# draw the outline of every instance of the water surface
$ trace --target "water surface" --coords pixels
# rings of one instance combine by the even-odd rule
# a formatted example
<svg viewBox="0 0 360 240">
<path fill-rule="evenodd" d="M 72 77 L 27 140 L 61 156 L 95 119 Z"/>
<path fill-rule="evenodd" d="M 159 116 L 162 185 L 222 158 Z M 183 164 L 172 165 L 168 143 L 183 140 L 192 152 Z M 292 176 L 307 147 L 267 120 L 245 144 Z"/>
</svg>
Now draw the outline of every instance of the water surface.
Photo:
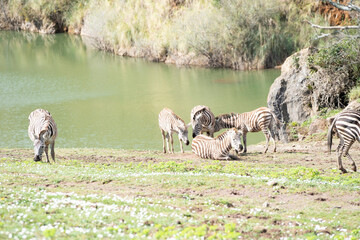
<svg viewBox="0 0 360 240">
<path fill-rule="evenodd" d="M 280 74 L 280 70 L 249 71 L 245 72 L 219 69 L 189 68 L 179 68 L 173 65 L 149 62 L 139 59 L 130 59 L 99 51 L 85 45 L 80 37 L 61 34 L 44 36 L 30 33 L 8 32 L 0 32 L 0 147 L 20 147 L 31 148 L 32 144 L 27 135 L 28 116 L 35 108 L 44 108 L 51 112 L 58 126 L 59 132 L 56 143 L 57 147 L 117 148 L 132 149 L 162 149 L 162 142 L 157 120 L 161 108 L 168 107 L 183 118 L 186 123 L 190 122 L 190 112 L 193 106 L 201 104 L 209 106 L 215 115 L 225 113 L 250 111 L 261 106 L 265 106 L 268 91 L 274 79 Z M 249 133 L 248 144 L 256 143 L 265 139 L 262 133 Z M 175 151 L 179 150 L 177 136 L 175 136 Z"/>
</svg>

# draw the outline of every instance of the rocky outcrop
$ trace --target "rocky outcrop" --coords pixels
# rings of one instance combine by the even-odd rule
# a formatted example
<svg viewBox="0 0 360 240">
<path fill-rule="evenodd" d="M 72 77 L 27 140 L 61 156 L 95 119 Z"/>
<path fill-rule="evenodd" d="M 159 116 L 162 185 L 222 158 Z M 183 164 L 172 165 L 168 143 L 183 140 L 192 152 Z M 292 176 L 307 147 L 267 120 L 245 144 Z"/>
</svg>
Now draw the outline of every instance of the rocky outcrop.
<svg viewBox="0 0 360 240">
<path fill-rule="evenodd" d="M 297 122 L 303 122 L 312 114 L 311 103 L 311 83 L 309 78 L 310 70 L 307 63 L 307 59 L 311 52 L 309 48 L 300 51 L 287 58 L 281 68 L 281 75 L 275 80 L 270 89 L 267 100 L 269 108 L 271 108 L 275 113 L 279 120 L 285 123 L 296 121 Z"/>
</svg>

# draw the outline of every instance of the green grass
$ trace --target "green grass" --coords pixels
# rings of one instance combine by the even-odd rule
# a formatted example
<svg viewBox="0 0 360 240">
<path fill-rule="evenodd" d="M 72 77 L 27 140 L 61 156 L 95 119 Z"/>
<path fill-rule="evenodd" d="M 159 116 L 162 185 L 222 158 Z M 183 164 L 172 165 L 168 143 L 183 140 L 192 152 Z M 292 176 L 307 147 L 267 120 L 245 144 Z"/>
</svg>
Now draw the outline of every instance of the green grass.
<svg viewBox="0 0 360 240">
<path fill-rule="evenodd" d="M 266 156 L 259 154 L 251 155 L 242 161 L 225 161 L 168 159 L 166 155 L 150 151 L 145 152 L 120 150 L 58 149 L 59 157 L 56 164 L 36 163 L 31 160 L 31 150 L 20 150 L 2 149 L 0 163 L 0 238 L 40 238 L 57 239 L 102 238 L 109 239 L 113 238 L 190 239 L 199 239 L 203 238 L 218 239 L 257 238 L 262 239 L 286 237 L 290 238 L 327 239 L 359 238 L 360 226 L 358 222 L 360 211 L 356 206 L 360 201 L 359 197 L 349 197 L 345 203 L 336 199 L 346 196 L 355 196 L 360 189 L 360 174 L 342 174 L 332 169 L 321 169 L 281 163 L 282 159 L 300 159 L 309 155 L 305 153 L 283 153 L 274 155 L 280 163 L 274 162 L 262 162 Z M 326 201 L 316 199 L 326 198 Z M 108 158 L 113 155 L 116 159 Z"/>
</svg>

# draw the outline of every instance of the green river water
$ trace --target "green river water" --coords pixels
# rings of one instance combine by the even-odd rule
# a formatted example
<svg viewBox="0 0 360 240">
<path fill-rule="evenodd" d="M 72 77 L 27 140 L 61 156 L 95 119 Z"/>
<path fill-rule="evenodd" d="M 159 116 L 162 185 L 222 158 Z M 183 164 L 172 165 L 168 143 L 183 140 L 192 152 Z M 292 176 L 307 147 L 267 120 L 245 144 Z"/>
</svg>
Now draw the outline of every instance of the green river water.
<svg viewBox="0 0 360 240">
<path fill-rule="evenodd" d="M 86 45 L 80 37 L 61 34 L 44 36 L 36 34 L 17 32 L 0 32 L 0 148 L 32 148 L 32 144 L 27 134 L 28 116 L 35 108 L 43 108 L 49 110 L 58 125 L 58 136 L 55 147 L 119 148 L 128 149 L 162 149 L 162 141 L 158 123 L 158 114 L 162 108 L 169 107 L 182 118 L 186 123 L 190 122 L 190 112 L 193 107 L 200 104 L 209 106 L 215 115 L 232 112 L 245 112 L 266 105 L 268 91 L 275 78 L 280 74 L 280 70 L 245 71 L 247 72 L 218 69 L 188 68 L 150 62 L 140 59 L 130 59 L 99 51 Z M 265 139 L 262 133 L 248 133 L 248 144 L 256 143 Z M 174 149 L 179 152 L 178 138 L 175 134 Z M 189 140 L 191 140 L 192 130 L 189 129 Z M 191 150 L 190 146 L 186 146 L 184 150 Z"/>
</svg>

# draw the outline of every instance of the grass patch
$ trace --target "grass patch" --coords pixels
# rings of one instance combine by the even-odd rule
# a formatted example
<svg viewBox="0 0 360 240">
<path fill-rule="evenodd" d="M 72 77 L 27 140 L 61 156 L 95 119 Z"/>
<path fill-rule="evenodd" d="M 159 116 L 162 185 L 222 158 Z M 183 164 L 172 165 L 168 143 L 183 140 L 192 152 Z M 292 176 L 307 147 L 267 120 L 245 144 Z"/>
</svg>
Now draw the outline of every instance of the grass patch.
<svg viewBox="0 0 360 240">
<path fill-rule="evenodd" d="M 340 238 L 359 238 L 358 211 L 353 211 L 359 202 L 358 194 L 360 181 L 359 174 L 343 174 L 331 169 L 323 169 L 278 163 L 284 159 L 301 159 L 310 155 L 303 153 L 279 153 L 275 155 L 278 160 L 262 162 L 270 155 L 253 154 L 242 161 L 217 161 L 182 158 L 168 159 L 167 155 L 149 151 L 145 152 L 104 149 L 58 149 L 59 158 L 57 164 L 36 163 L 31 160 L 31 150 L 23 150 L 1 149 L 0 172 L 0 238 L 49 238 L 64 239 L 93 238 L 122 238 L 195 239 L 207 238 L 213 239 L 262 238 L 275 238 L 288 237 L 326 239 L 331 235 Z M 108 159 L 111 154 L 115 159 Z M 347 200 L 340 200 L 347 195 Z"/>
</svg>

